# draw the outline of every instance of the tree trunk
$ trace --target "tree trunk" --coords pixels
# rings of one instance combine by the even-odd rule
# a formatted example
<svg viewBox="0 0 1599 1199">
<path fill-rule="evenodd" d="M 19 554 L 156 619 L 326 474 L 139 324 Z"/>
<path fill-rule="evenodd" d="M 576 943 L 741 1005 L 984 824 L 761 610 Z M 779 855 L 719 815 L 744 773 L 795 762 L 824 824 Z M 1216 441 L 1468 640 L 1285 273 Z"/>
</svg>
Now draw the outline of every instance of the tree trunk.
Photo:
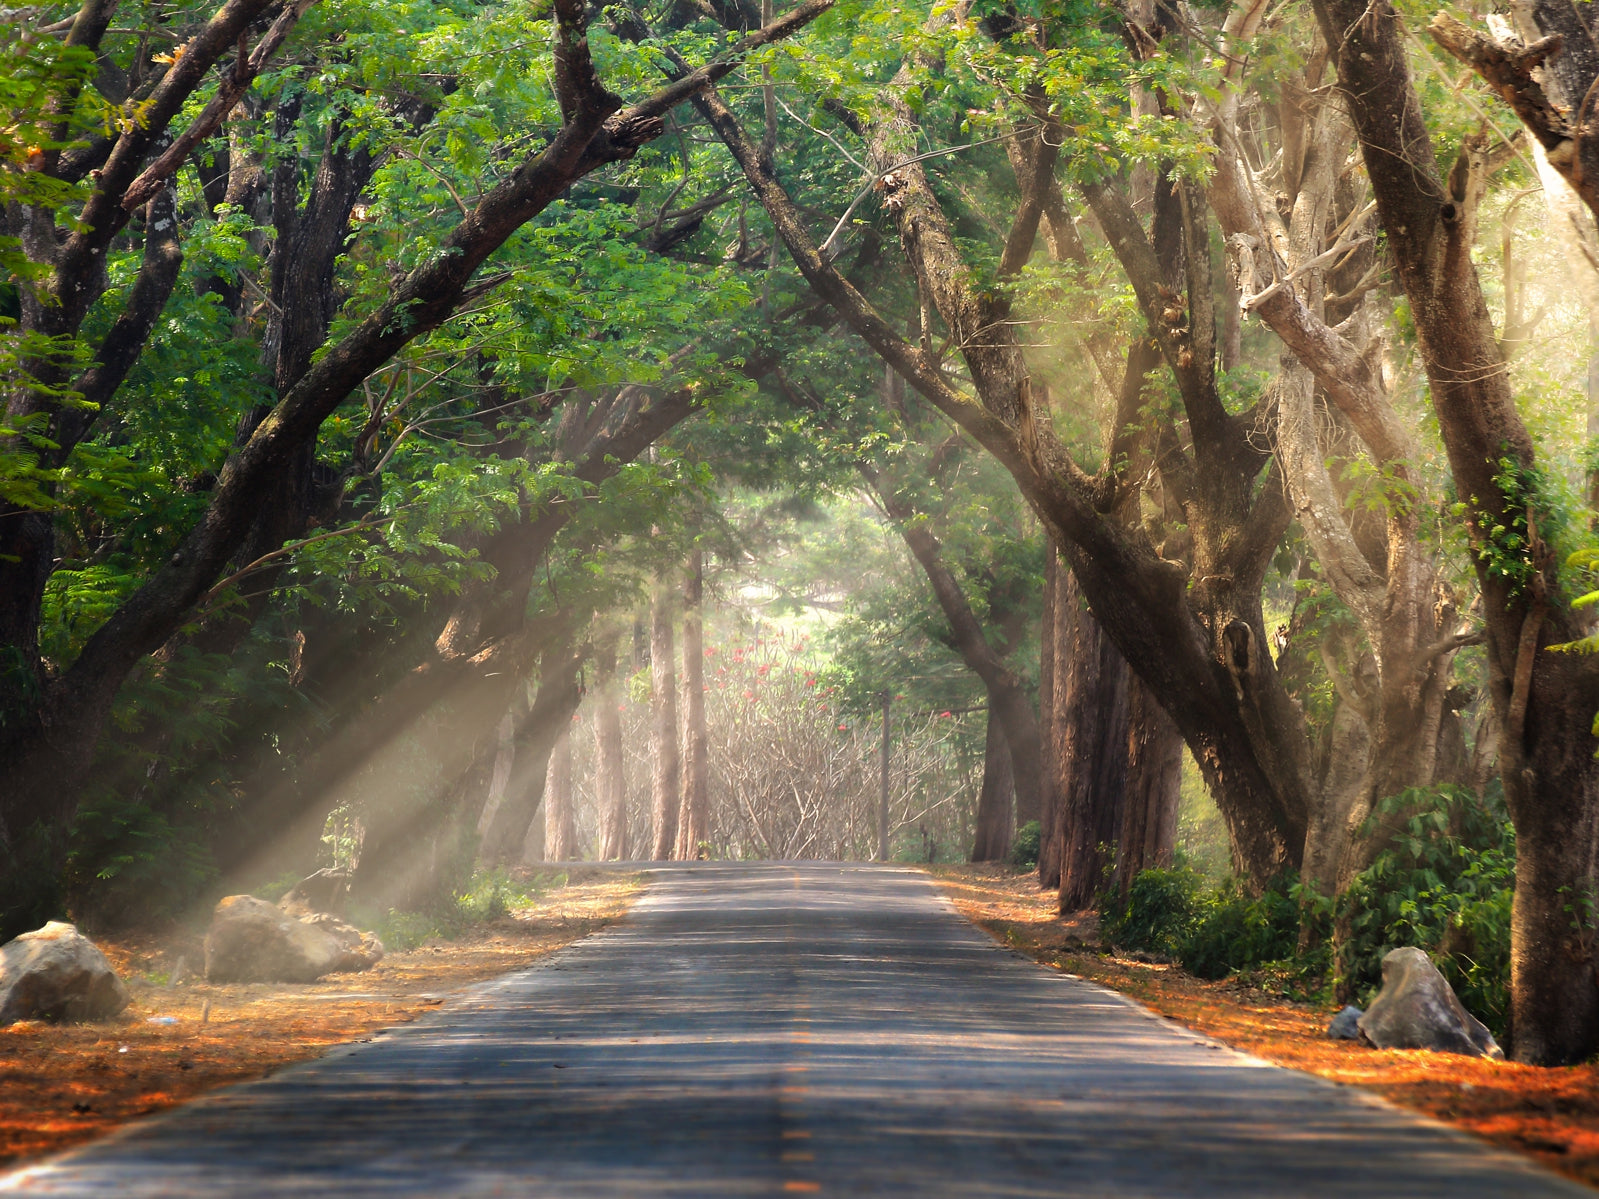
<svg viewBox="0 0 1599 1199">
<path fill-rule="evenodd" d="M 613 635 L 601 641 L 596 654 L 597 683 L 594 710 L 595 744 L 595 792 L 599 815 L 599 861 L 624 860 L 628 855 L 628 836 L 623 745 L 620 714 L 622 700 L 618 674 L 617 638 Z"/>
<path fill-rule="evenodd" d="M 515 759 L 505 797 L 478 846 L 478 859 L 487 866 L 508 866 L 520 859 L 529 827 L 534 823 L 542 802 L 550 755 L 558 739 L 566 732 L 582 698 L 578 678 L 584 654 L 567 644 L 548 647 L 542 658 L 537 693 L 525 717 L 518 721 Z"/>
<path fill-rule="evenodd" d="M 652 839 L 651 860 L 660 861 L 671 860 L 675 846 L 680 802 L 680 764 L 678 734 L 676 673 L 674 660 L 673 607 L 668 589 L 664 585 L 657 588 L 651 608 L 650 643 L 651 669 L 651 729 L 650 742 L 652 767 L 651 792 Z"/>
<path fill-rule="evenodd" d="M 978 619 L 959 580 L 944 559 L 940 541 L 891 482 L 873 468 L 862 466 L 861 470 L 923 570 L 950 629 L 950 643 L 967 667 L 980 678 L 987 690 L 991 714 L 1008 743 L 1011 776 L 1018 809 L 1033 817 L 1040 805 L 1039 795 L 1043 787 L 1043 759 L 1039 721 L 1023 682 L 992 645 L 982 623 Z M 1002 614 L 991 610 L 991 619 Z"/>
<path fill-rule="evenodd" d="M 1060 687 L 1064 665 L 1060 608 L 1062 566 L 1056 546 L 1051 542 L 1046 545 L 1045 579 L 1040 636 L 1041 653 L 1040 686 L 1042 780 L 1039 809 L 1035 818 L 1041 823 L 1037 869 L 1041 888 L 1053 890 L 1059 887 L 1059 863 L 1058 814 L 1060 805 L 1061 717 Z"/>
<path fill-rule="evenodd" d="M 1061 670 L 1057 663 L 1057 698 L 1063 704 L 1060 773 L 1060 802 L 1057 817 L 1060 852 L 1060 911 L 1070 912 L 1091 906 L 1104 885 L 1109 856 L 1122 829 L 1128 770 L 1129 733 L 1128 668 L 1087 607 L 1072 574 L 1065 574 L 1057 603 L 1059 617 L 1066 626 L 1070 647 L 1066 662 L 1064 697 L 1061 701 Z"/>
<path fill-rule="evenodd" d="M 1011 840 L 1012 808 L 1014 790 L 1009 751 L 1000 722 L 991 705 L 986 724 L 984 769 L 975 822 L 975 836 L 970 858 L 972 862 L 1003 861 L 1008 854 Z"/>
<path fill-rule="evenodd" d="M 522 847 L 520 860 L 522 864 L 531 866 L 541 864 L 547 860 L 546 845 L 546 821 L 536 815 L 529 825 Z"/>
<path fill-rule="evenodd" d="M 571 723 L 569 719 L 566 727 L 559 733 L 551 752 L 545 780 L 545 849 L 548 860 L 560 862 L 577 860 L 579 855 L 573 805 Z"/>
<path fill-rule="evenodd" d="M 1184 747 L 1181 735 L 1154 695 L 1136 675 L 1129 676 L 1129 730 L 1126 797 L 1117 848 L 1116 873 L 1118 888 L 1124 899 L 1136 874 L 1151 868 L 1171 867 L 1176 841 Z"/>
<path fill-rule="evenodd" d="M 516 729 L 519 711 L 523 704 L 526 689 L 519 689 L 497 728 L 497 748 L 486 798 L 477 823 L 477 835 L 481 839 L 492 825 L 506 794 L 510 781 L 516 753 Z"/>
<path fill-rule="evenodd" d="M 1547 497 L 1541 495 L 1534 442 L 1522 422 L 1472 257 L 1478 205 L 1486 187 L 1487 138 L 1468 136 L 1446 183 L 1409 72 L 1401 18 L 1385 0 L 1313 0 L 1318 23 L 1331 46 L 1395 264 L 1409 299 L 1440 430 L 1465 515 L 1482 593 L 1491 695 L 1501 719 L 1499 745 L 1506 799 L 1517 832 L 1517 874 L 1512 913 L 1512 1057 L 1550 1066 L 1584 1060 L 1599 1049 L 1599 987 L 1595 986 L 1591 907 L 1599 845 L 1599 771 L 1591 719 L 1599 703 L 1599 664 L 1589 655 L 1550 652 L 1550 644 L 1576 640 L 1585 630 L 1561 590 L 1558 556 L 1544 543 L 1538 526 Z"/>
<path fill-rule="evenodd" d="M 676 856 L 681 860 L 693 860 L 701 855 L 702 847 L 708 840 L 708 745 L 704 693 L 704 646 L 702 605 L 703 583 L 703 553 L 696 549 L 693 553 L 684 587 L 683 646 L 683 777 Z"/>
</svg>

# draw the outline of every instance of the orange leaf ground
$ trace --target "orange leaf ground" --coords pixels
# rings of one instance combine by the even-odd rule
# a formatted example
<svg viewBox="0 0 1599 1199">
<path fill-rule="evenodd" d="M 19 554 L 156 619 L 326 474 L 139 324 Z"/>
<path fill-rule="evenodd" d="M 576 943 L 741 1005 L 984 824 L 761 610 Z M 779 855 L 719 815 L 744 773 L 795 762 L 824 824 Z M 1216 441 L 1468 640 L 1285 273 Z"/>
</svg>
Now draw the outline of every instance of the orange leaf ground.
<svg viewBox="0 0 1599 1199">
<path fill-rule="evenodd" d="M 131 990 L 134 1003 L 115 1021 L 73 1025 L 26 1022 L 0 1029 L 0 1167 L 7 1167 L 94 1138 L 131 1119 L 182 1103 L 216 1087 L 255 1078 L 412 1019 L 442 1003 L 450 991 L 521 968 L 624 915 L 641 883 L 637 876 L 598 871 L 542 895 L 532 908 L 474 929 L 459 939 L 391 955 L 368 973 L 329 976 L 316 984 L 211 985 L 199 980 L 172 987 L 150 981 L 169 977 L 180 956 L 195 964 L 202 960 L 198 938 L 180 933 L 96 939 Z"/>
<path fill-rule="evenodd" d="M 933 867 L 938 882 L 961 913 L 1010 946 L 1043 963 L 1112 988 L 1171 1019 L 1263 1059 L 1377 1092 L 1392 1103 L 1419 1111 L 1505 1147 L 1531 1155 L 1556 1171 L 1599 1186 L 1599 1069 L 1592 1065 L 1550 1069 L 1422 1051 L 1380 1051 L 1324 1037 L 1333 1010 L 1285 1001 L 1231 981 L 1207 982 L 1193 978 L 1177 967 L 1122 959 L 1100 951 L 1093 914 L 1064 919 L 1056 913 L 1054 894 L 1038 889 L 1036 875 L 993 866 Z"/>
</svg>

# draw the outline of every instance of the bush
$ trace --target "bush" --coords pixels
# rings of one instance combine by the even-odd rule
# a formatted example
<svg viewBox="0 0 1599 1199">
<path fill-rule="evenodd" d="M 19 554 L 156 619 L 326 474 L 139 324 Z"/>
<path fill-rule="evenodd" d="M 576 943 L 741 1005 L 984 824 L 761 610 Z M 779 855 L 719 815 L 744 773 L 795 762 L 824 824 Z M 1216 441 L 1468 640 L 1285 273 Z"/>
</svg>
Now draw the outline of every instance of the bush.
<svg viewBox="0 0 1599 1199">
<path fill-rule="evenodd" d="M 1253 898 L 1243 894 L 1235 882 L 1228 882 L 1207 896 L 1198 920 L 1177 955 L 1184 969 L 1200 978 L 1219 979 L 1233 972 L 1283 962 L 1294 957 L 1300 933 L 1300 909 L 1293 895 L 1298 888 L 1290 877 Z M 1316 963 L 1297 963 L 1301 974 L 1304 966 L 1315 967 Z"/>
<path fill-rule="evenodd" d="M 1148 869 L 1137 875 L 1130 886 L 1126 902 L 1122 904 L 1111 892 L 1102 898 L 1100 909 L 1102 934 L 1109 943 L 1131 950 L 1154 952 L 1173 959 L 1180 958 L 1193 933 L 1206 900 L 1204 878 L 1190 868 Z"/>
<path fill-rule="evenodd" d="M 1381 985 L 1381 959 L 1394 948 L 1413 945 L 1428 951 L 1465 1006 L 1497 1035 L 1504 1035 L 1509 1009 L 1510 916 L 1514 884 L 1515 838 L 1497 783 L 1481 797 L 1467 788 L 1455 786 L 1408 790 L 1381 803 L 1372 819 L 1400 824 L 1389 845 L 1337 900 L 1336 909 L 1341 935 L 1337 964 L 1342 985 L 1364 1003 Z"/>
<path fill-rule="evenodd" d="M 1021 869 L 1030 869 L 1036 867 L 1040 851 L 1041 839 L 1041 825 L 1037 820 L 1027 822 L 1017 830 L 1009 854 L 1008 861 L 1011 866 Z"/>
<path fill-rule="evenodd" d="M 566 884 L 567 874 L 561 871 L 538 871 L 524 882 L 515 881 L 504 869 L 475 871 L 464 889 L 426 912 L 394 910 L 381 913 L 353 913 L 355 921 L 373 929 L 389 951 L 399 951 L 414 948 L 431 939 L 453 940 L 474 926 L 503 919 L 517 909 L 531 906 L 542 892 Z"/>
<path fill-rule="evenodd" d="M 1216 979 L 1238 971 L 1256 971 L 1295 995 L 1320 988 L 1335 965 L 1338 981 L 1363 1007 L 1381 985 L 1381 959 L 1394 948 L 1413 945 L 1427 951 L 1468 1009 L 1498 1035 L 1504 1034 L 1509 1008 L 1510 911 L 1514 884 L 1515 838 L 1497 787 L 1481 798 L 1465 787 L 1411 789 L 1380 804 L 1366 833 L 1381 823 L 1399 828 L 1388 845 L 1336 900 L 1327 900 L 1286 875 L 1257 896 L 1247 895 L 1235 880 L 1210 889 L 1202 876 L 1186 868 L 1144 871 L 1133 881 L 1125 903 L 1113 894 L 1101 898 L 1101 927 L 1105 940 L 1120 947 L 1162 954 L 1198 977 Z M 1297 952 L 1304 920 L 1316 923 L 1306 941 L 1318 948 L 1302 955 Z M 1335 926 L 1339 935 L 1336 963 L 1332 959 L 1328 936 Z"/>
<path fill-rule="evenodd" d="M 1109 941 L 1126 949 L 1151 952 L 1179 961 L 1184 969 L 1200 978 L 1217 979 L 1233 972 L 1280 961 L 1293 956 L 1299 933 L 1299 911 L 1290 877 L 1256 897 L 1247 896 L 1234 880 L 1210 890 L 1203 876 L 1189 868 L 1144 870 L 1134 879 L 1124 904 L 1109 896 L 1101 900 L 1101 930 Z"/>
</svg>

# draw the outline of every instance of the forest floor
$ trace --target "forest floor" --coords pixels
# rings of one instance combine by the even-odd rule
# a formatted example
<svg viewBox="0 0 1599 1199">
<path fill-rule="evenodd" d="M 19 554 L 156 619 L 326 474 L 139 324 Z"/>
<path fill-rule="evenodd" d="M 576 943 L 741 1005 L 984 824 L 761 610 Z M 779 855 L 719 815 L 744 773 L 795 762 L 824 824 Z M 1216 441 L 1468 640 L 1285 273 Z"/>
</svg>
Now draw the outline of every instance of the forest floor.
<svg viewBox="0 0 1599 1199">
<path fill-rule="evenodd" d="M 1535 1157 L 1553 1170 L 1599 1186 L 1599 1067 L 1544 1068 L 1424 1051 L 1381 1050 L 1326 1038 L 1325 1029 L 1337 1008 L 1289 1001 L 1235 979 L 1208 982 L 1194 978 L 1176 966 L 1119 957 L 1099 944 L 1094 913 L 1061 918 L 1052 893 L 1039 890 L 1035 874 L 1001 866 L 931 866 L 931 872 L 960 912 L 1008 946 L 1044 964 L 1116 990 L 1172 1020 L 1264 1060 L 1371 1090 L 1397 1105 L 1420 1112 L 1502 1146 Z"/>
<path fill-rule="evenodd" d="M 391 954 L 369 972 L 328 976 L 314 984 L 210 984 L 201 979 L 167 985 L 180 960 L 196 964 L 204 960 L 200 934 L 183 930 L 94 938 L 129 987 L 133 1002 L 116 1020 L 81 1024 L 17 1023 L 0 1029 L 0 1169 L 100 1136 L 126 1121 L 186 1102 L 214 1088 L 265 1076 L 289 1064 L 320 1056 L 339 1044 L 370 1038 L 383 1029 L 414 1020 L 471 983 L 516 971 L 622 917 L 641 888 L 641 876 L 610 871 L 570 872 L 552 879 L 531 906 L 469 928 L 458 937 Z"/>
</svg>

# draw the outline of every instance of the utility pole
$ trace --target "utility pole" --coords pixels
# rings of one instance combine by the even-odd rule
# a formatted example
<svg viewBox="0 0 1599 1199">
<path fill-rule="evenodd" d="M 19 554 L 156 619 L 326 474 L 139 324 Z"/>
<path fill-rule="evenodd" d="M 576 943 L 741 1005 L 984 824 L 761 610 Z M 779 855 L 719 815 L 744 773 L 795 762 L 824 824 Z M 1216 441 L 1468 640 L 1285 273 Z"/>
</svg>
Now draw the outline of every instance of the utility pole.
<svg viewBox="0 0 1599 1199">
<path fill-rule="evenodd" d="M 891 691 L 885 690 L 881 693 L 882 713 L 882 735 L 880 761 L 880 797 L 878 817 L 878 844 L 877 861 L 886 862 L 889 856 L 889 793 L 890 747 L 890 715 Z"/>
</svg>

